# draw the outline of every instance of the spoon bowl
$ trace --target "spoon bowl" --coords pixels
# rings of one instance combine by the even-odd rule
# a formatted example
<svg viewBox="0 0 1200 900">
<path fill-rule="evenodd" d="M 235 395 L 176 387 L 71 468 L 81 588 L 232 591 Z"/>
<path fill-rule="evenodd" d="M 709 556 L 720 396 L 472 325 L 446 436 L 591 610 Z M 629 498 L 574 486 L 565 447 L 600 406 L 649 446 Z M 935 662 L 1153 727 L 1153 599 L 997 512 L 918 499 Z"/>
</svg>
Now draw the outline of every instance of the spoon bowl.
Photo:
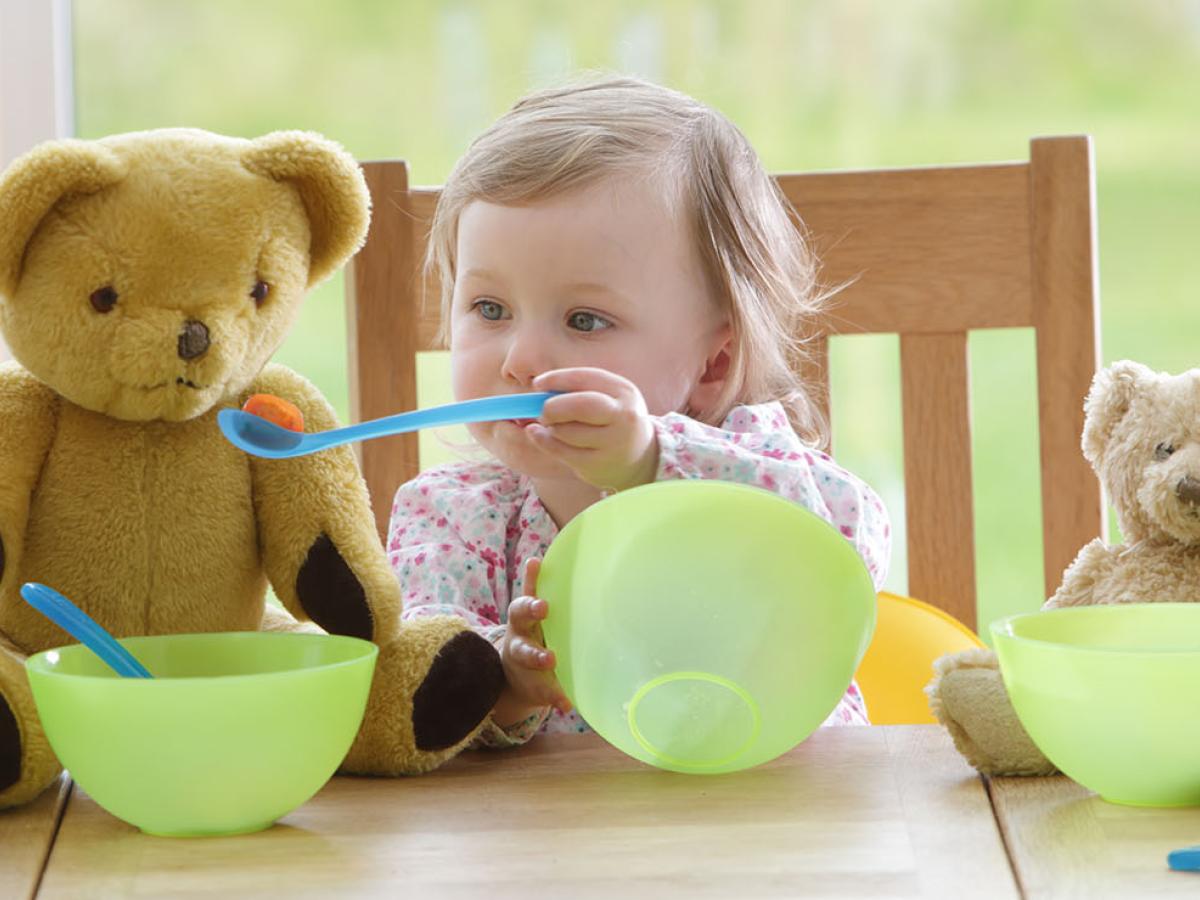
<svg viewBox="0 0 1200 900">
<path fill-rule="evenodd" d="M 431 408 L 403 413 L 316 433 L 302 433 L 280 427 L 260 416 L 237 409 L 225 409 L 218 412 L 217 419 L 221 431 L 230 442 L 247 453 L 267 459 L 284 459 L 313 453 L 346 443 L 414 431 L 424 428 L 509 419 L 526 419 L 539 417 L 545 402 L 556 392 L 538 392 L 480 398 Z"/>
</svg>

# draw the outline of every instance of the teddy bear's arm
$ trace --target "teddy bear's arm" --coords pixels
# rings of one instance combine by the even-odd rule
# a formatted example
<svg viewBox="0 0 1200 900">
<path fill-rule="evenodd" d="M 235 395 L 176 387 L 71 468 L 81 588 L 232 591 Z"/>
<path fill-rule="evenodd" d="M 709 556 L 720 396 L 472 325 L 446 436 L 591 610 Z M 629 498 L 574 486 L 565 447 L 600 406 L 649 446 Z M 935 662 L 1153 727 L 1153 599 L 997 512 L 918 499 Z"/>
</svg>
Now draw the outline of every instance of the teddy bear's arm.
<svg viewBox="0 0 1200 900">
<path fill-rule="evenodd" d="M 342 446 L 310 455 L 282 460 L 251 459 L 251 466 L 256 514 L 265 569 L 278 598 L 297 619 L 310 619 L 329 632 L 379 639 L 397 627 L 400 608 L 400 587 L 386 560 L 375 527 L 367 491 L 350 447 Z M 245 394 L 269 393 L 294 403 L 304 415 L 307 432 L 337 427 L 333 409 L 314 386 L 284 366 L 269 365 Z"/>
<path fill-rule="evenodd" d="M 54 435 L 58 404 L 57 395 L 15 362 L 0 363 L 0 455 L 0 585 L 4 586 L 0 596 L 8 596 L 19 571 L 31 498 Z"/>
<path fill-rule="evenodd" d="M 1083 605 L 1091 605 L 1102 601 L 1097 596 L 1097 587 L 1106 581 L 1118 557 L 1124 546 L 1110 547 L 1097 537 L 1085 545 L 1064 572 L 1061 584 L 1055 594 L 1044 603 L 1044 609 Z"/>
</svg>

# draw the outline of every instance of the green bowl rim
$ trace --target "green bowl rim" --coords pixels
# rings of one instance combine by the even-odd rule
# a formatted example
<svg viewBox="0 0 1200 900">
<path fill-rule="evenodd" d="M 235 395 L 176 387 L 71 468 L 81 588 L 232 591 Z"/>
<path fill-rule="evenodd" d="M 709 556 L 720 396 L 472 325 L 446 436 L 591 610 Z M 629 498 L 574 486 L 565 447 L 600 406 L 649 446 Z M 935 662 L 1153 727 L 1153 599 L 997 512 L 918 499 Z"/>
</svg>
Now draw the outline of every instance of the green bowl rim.
<svg viewBox="0 0 1200 900">
<path fill-rule="evenodd" d="M 1200 603 L 1176 601 L 1134 603 L 1105 604 L 1065 607 L 1012 614 L 993 621 L 989 626 L 989 630 L 995 640 L 1004 639 L 1020 643 L 1048 648 L 1052 647 L 1061 652 L 1080 654 L 1114 654 L 1134 656 L 1163 656 L 1193 654 L 1200 653 L 1200 637 L 1194 648 L 1134 648 L 1098 645 L 1086 646 L 1023 636 L 1014 633 L 1006 627 L 1018 619 L 1064 614 L 1069 615 L 1079 610 L 1126 610 L 1140 608 L 1195 608 L 1200 616 Z"/>
<path fill-rule="evenodd" d="M 173 634 L 131 636 L 119 639 L 122 643 L 183 637 L 241 637 L 249 636 L 266 637 L 270 640 L 327 640 L 331 638 L 339 641 L 365 645 L 368 649 L 360 656 L 340 661 L 265 672 L 241 674 L 142 678 L 113 676 L 113 674 L 93 675 L 58 671 L 45 662 L 48 654 L 71 648 L 89 649 L 79 642 L 45 649 L 28 657 L 25 663 L 26 671 L 57 678 L 145 685 L 156 681 L 172 683 L 183 682 L 193 683 L 207 681 L 224 683 L 250 679 L 262 680 L 286 677 L 300 671 L 316 671 L 360 664 L 366 659 L 375 660 L 380 649 L 374 642 L 348 635 L 260 631 L 226 631 L 222 632 L 193 632 Z"/>
</svg>

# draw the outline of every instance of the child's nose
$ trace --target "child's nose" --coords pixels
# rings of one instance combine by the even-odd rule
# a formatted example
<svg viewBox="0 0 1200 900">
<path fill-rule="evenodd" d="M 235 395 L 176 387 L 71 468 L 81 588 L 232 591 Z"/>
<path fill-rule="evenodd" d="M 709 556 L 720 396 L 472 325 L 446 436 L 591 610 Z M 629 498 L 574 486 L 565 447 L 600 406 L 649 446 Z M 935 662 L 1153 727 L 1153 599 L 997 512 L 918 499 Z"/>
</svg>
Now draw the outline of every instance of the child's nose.
<svg viewBox="0 0 1200 900">
<path fill-rule="evenodd" d="M 549 343 L 546 336 L 529 329 L 516 334 L 511 339 L 502 368 L 503 377 L 525 387 L 538 375 L 553 368 L 550 360 Z"/>
</svg>

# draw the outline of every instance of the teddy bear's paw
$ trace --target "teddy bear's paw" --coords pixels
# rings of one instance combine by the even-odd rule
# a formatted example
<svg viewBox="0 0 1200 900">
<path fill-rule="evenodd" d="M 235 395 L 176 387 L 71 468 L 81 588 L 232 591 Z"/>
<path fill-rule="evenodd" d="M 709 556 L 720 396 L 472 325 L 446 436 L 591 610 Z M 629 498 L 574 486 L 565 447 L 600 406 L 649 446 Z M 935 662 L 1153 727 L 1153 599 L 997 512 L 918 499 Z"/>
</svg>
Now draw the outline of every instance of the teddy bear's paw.
<svg viewBox="0 0 1200 900">
<path fill-rule="evenodd" d="M 343 771 L 366 774 L 413 774 L 434 769 L 461 751 L 483 727 L 505 684 L 502 664 L 495 648 L 456 617 L 438 617 L 405 623 L 396 636 L 382 643 L 363 725 L 342 767 Z"/>
<path fill-rule="evenodd" d="M 1008 697 L 993 652 L 986 650 L 972 650 L 939 659 L 935 665 L 936 676 L 927 689 L 934 714 L 949 732 L 958 750 L 974 768 L 986 775 L 1035 775 L 1052 774 L 1057 771 L 1034 744 L 1019 721 Z"/>
<path fill-rule="evenodd" d="M 413 727 L 417 749 L 423 751 L 441 751 L 459 744 L 475 732 L 494 707 L 505 684 L 505 676 L 498 652 L 492 644 L 475 632 L 467 630 L 456 635 L 442 647 L 413 698 Z"/>
<path fill-rule="evenodd" d="M 21 805 L 34 799 L 52 783 L 62 770 L 36 720 L 30 721 L 29 716 L 33 715 L 32 697 L 28 695 L 11 701 L 0 688 L 0 809 Z M 27 740 L 22 741 L 22 720 L 26 727 Z M 19 721 L 18 717 L 24 714 L 25 718 Z"/>
<path fill-rule="evenodd" d="M 21 746 L 20 733 L 14 712 L 1 692 L 0 695 L 0 793 L 9 788 L 19 780 L 20 776 Z"/>
<path fill-rule="evenodd" d="M 309 618 L 330 633 L 358 637 L 368 640 L 375 639 L 373 622 L 364 587 L 328 535 L 321 533 L 313 543 L 298 573 L 295 588 L 300 604 Z"/>
</svg>

